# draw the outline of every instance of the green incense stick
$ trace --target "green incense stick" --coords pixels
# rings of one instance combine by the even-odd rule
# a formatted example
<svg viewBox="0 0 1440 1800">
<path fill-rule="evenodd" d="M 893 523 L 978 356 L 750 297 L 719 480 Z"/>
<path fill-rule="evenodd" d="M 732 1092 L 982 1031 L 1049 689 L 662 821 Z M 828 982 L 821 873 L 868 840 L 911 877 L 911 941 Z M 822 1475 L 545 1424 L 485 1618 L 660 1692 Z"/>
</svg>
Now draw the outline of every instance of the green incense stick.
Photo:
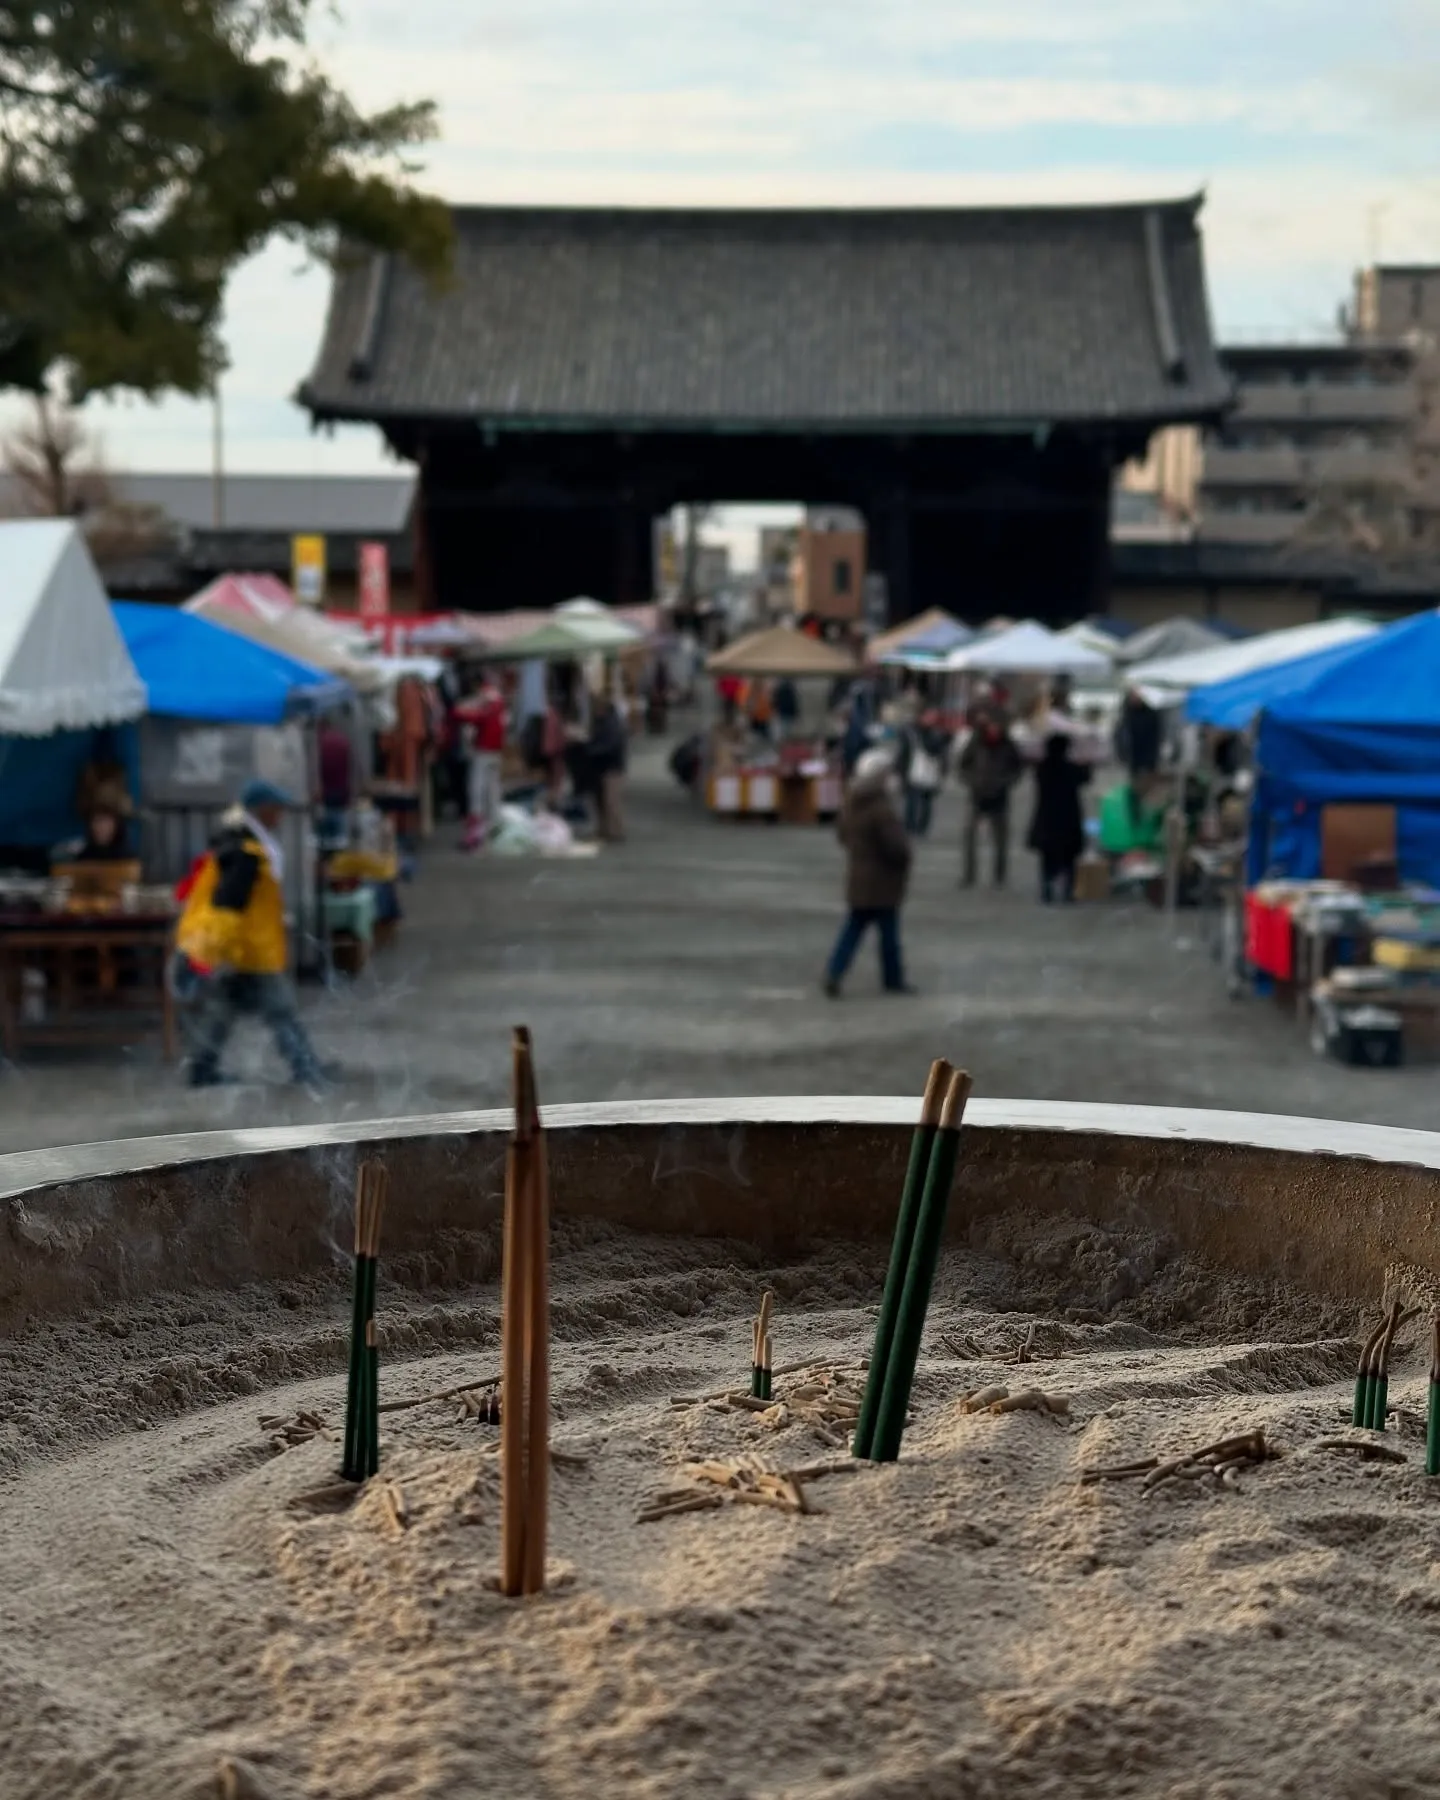
<svg viewBox="0 0 1440 1800">
<path fill-rule="evenodd" d="M 960 1126 L 971 1086 L 969 1074 L 960 1070 L 951 1077 L 941 1114 L 919 1210 L 871 1447 L 871 1460 L 892 1461 L 898 1457 L 936 1267 L 942 1241 L 950 1191 L 958 1158 Z"/>
<path fill-rule="evenodd" d="M 877 1421 L 920 1207 L 944 1099 L 954 1069 L 944 1058 L 933 1062 L 923 1098 L 920 1120 L 913 1135 L 866 1384 L 852 1445 L 856 1458 L 871 1457 Z"/>
</svg>

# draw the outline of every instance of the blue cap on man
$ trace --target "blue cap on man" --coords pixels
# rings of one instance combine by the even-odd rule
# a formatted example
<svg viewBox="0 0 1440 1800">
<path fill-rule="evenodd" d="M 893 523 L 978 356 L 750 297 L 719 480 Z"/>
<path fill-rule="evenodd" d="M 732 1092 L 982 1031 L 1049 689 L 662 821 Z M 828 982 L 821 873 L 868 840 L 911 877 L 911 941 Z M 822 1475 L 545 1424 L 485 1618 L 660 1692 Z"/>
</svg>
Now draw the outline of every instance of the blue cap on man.
<svg viewBox="0 0 1440 1800">
<path fill-rule="evenodd" d="M 296 803 L 291 795 L 276 784 L 266 780 L 257 778 L 247 783 L 240 796 L 241 805 L 248 811 L 253 812 L 261 808 L 293 808 Z"/>
</svg>

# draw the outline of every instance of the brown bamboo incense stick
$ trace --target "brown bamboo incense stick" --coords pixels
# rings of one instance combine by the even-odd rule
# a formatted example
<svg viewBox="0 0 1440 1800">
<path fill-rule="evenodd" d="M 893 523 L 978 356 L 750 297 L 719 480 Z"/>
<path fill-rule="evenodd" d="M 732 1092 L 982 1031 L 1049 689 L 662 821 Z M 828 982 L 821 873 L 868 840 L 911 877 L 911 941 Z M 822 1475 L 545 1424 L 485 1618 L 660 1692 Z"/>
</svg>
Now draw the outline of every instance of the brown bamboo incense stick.
<svg viewBox="0 0 1440 1800">
<path fill-rule="evenodd" d="M 528 1065 L 528 1046 L 517 1034 L 513 1045 L 513 1091 L 516 1104 L 516 1127 L 507 1152 L 503 1254 L 502 1327 L 501 1520 L 501 1592 L 509 1597 L 522 1594 L 525 1568 L 525 1528 L 527 1515 L 526 1452 L 526 1335 L 527 1297 L 530 1287 L 527 1176 L 528 1158 L 521 1140 L 525 1071 Z"/>
<path fill-rule="evenodd" d="M 762 1294 L 759 1312 L 752 1325 L 753 1350 L 751 1392 L 757 1397 L 764 1397 L 763 1351 L 773 1304 L 773 1290 L 765 1289 Z"/>
<path fill-rule="evenodd" d="M 527 1488 L 523 1588 L 526 1594 L 542 1593 L 545 1585 L 550 1459 L 549 1436 L 549 1293 L 548 1260 L 549 1215 L 548 1158 L 540 1120 L 529 1033 L 521 1028 L 516 1037 L 523 1040 L 523 1112 L 517 1102 L 517 1134 L 523 1143 L 526 1162 L 529 1241 L 527 1303 Z"/>
</svg>

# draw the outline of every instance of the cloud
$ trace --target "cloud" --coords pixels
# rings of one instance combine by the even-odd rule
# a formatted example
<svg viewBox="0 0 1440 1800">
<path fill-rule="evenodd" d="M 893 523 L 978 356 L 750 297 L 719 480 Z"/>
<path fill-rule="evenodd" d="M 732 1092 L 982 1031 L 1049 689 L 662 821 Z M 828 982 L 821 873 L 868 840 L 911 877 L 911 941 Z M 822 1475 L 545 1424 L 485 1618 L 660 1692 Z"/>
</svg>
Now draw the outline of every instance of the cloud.
<svg viewBox="0 0 1440 1800">
<path fill-rule="evenodd" d="M 833 0 L 822 10 L 808 0 L 590 0 L 465 0 L 348 0 L 337 22 L 318 14 L 317 56 L 368 107 L 429 93 L 439 101 L 443 138 L 427 152 L 427 182 L 454 201 L 787 205 L 1028 203 L 1164 196 L 1209 187 L 1204 223 L 1215 316 L 1222 331 L 1323 330 L 1375 240 L 1390 258 L 1440 254 L 1440 197 L 1429 73 L 1440 54 L 1440 11 L 1431 0 L 1385 0 L 1365 11 L 1344 0 L 962 0 Z M 308 369 L 322 326 L 327 279 L 280 246 L 249 263 L 232 284 L 227 314 L 229 455 L 234 467 L 353 467 L 379 455 L 373 433 L 317 440 L 287 398 Z M 105 427 L 116 461 L 195 467 L 209 457 L 209 409 L 176 401 L 105 408 Z"/>
</svg>

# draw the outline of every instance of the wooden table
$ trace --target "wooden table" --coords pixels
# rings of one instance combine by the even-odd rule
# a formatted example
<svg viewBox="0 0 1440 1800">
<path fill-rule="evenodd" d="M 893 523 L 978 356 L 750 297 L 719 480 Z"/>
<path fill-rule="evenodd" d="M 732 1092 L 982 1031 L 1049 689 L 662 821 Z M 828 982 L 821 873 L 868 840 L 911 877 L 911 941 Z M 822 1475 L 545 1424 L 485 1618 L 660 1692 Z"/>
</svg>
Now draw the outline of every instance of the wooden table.
<svg viewBox="0 0 1440 1800">
<path fill-rule="evenodd" d="M 166 976 L 174 920 L 168 915 L 0 914 L 0 1043 L 8 1060 L 15 1061 L 24 1042 L 72 1043 L 133 1041 L 141 1021 L 134 1015 L 147 1013 L 160 1024 L 165 1060 L 174 1061 L 177 1045 L 175 1009 Z M 24 1019 L 24 971 L 39 970 L 45 977 L 43 1021 Z"/>
</svg>

